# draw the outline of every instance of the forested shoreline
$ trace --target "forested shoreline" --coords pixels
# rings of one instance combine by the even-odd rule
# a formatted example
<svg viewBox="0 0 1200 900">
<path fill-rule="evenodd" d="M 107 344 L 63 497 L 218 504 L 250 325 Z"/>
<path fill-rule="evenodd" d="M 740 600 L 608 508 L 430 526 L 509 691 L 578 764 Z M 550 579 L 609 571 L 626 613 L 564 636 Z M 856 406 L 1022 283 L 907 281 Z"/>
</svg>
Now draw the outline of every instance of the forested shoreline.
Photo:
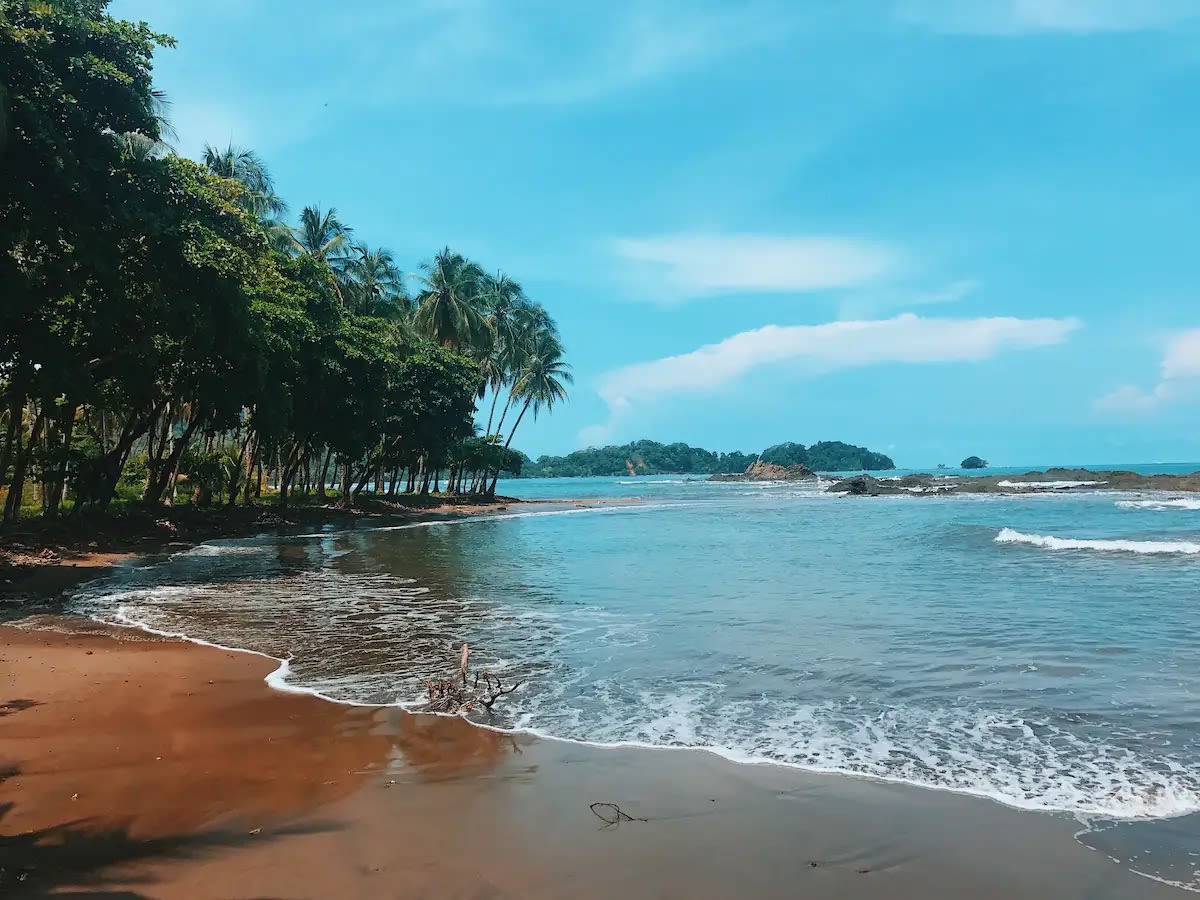
<svg viewBox="0 0 1200 900">
<path fill-rule="evenodd" d="M 894 469 L 896 464 L 886 455 L 839 441 L 823 441 L 807 446 L 792 441 L 770 446 L 760 453 L 714 452 L 680 443 L 664 444 L 647 439 L 626 444 L 579 450 L 563 456 L 543 456 L 536 460 L 525 459 L 520 474 L 524 477 L 627 476 L 666 474 L 690 474 L 703 475 L 740 473 L 756 461 L 782 466 L 803 465 L 815 471 L 832 472 Z"/>
<path fill-rule="evenodd" d="M 154 52 L 172 45 L 171 38 L 106 14 L 107 0 L 82 0 L 37 4 L 0 0 L 0 482 L 5 526 L 23 515 L 62 516 L 134 505 L 287 503 L 297 494 L 349 504 L 364 491 L 387 498 L 440 491 L 491 496 L 501 473 L 518 474 L 524 457 L 510 446 L 522 421 L 564 400 L 571 376 L 554 319 L 513 280 L 446 247 L 421 264 L 416 278 L 407 278 L 388 250 L 362 241 L 333 207 L 305 206 L 293 220 L 262 159 L 249 148 L 209 146 L 199 163 L 172 152 L 168 103 L 151 81 Z"/>
</svg>

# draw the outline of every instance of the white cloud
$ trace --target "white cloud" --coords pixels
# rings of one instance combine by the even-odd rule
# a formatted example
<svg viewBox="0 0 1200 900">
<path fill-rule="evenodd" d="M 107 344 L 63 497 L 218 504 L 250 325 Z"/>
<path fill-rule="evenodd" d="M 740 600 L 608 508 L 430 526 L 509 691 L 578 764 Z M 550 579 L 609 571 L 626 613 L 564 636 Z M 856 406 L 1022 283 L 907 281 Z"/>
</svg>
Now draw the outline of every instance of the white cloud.
<svg viewBox="0 0 1200 900">
<path fill-rule="evenodd" d="M 983 361 L 1005 351 L 1047 346 L 1060 343 L 1082 324 L 1075 318 L 1022 319 L 1009 317 L 967 318 L 922 318 L 908 312 L 890 319 L 845 321 L 814 325 L 783 326 L 773 325 L 741 333 L 691 352 L 619 368 L 602 376 L 596 389 L 611 411 L 608 425 L 592 426 L 591 434 L 605 434 L 619 417 L 640 404 L 668 395 L 709 393 L 758 368 L 786 362 L 803 365 L 810 373 L 889 363 L 916 364 Z"/>
<path fill-rule="evenodd" d="M 864 285 L 896 269 L 898 254 L 889 248 L 848 238 L 820 236 L 788 236 L 741 234 L 677 234 L 654 237 L 618 239 L 614 250 L 631 265 L 630 277 L 639 287 L 639 291 L 667 301 L 734 292 L 799 292 Z"/>
<path fill-rule="evenodd" d="M 1161 376 L 1164 381 L 1200 376 L 1200 328 L 1183 331 L 1168 342 L 1161 369 Z"/>
<path fill-rule="evenodd" d="M 1142 31 L 1167 28 L 1198 16 L 1200 7 L 1194 0 L 904 0 L 897 6 L 901 19 L 944 32 L 955 33 L 1007 35 L 1042 32 L 1055 32 L 1080 34 L 1102 32 Z"/>
<path fill-rule="evenodd" d="M 1166 342 L 1158 382 L 1153 388 L 1147 389 L 1132 385 L 1124 385 L 1096 400 L 1092 406 L 1102 412 L 1134 414 L 1149 414 L 1169 404 L 1191 399 L 1200 394 L 1200 327 L 1179 332 Z"/>
</svg>

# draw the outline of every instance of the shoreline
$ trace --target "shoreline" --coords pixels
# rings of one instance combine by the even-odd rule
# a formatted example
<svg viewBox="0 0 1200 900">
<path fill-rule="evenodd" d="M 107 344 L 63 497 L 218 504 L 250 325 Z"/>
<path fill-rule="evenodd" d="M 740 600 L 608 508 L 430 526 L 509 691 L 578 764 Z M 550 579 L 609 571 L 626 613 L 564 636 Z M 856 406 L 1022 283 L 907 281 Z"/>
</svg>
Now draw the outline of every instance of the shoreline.
<svg viewBox="0 0 1200 900">
<path fill-rule="evenodd" d="M 716 746 L 656 744 L 632 740 L 620 741 L 587 740 L 551 734 L 534 728 L 505 728 L 456 714 L 409 708 L 400 702 L 385 703 L 358 701 L 335 697 L 318 690 L 289 682 L 291 657 L 281 658 L 259 650 L 222 644 L 181 632 L 164 631 L 134 620 L 108 622 L 72 613 L 33 614 L 30 624 L 0 621 L 0 631 L 6 628 L 71 635 L 106 634 L 115 637 L 126 632 L 141 636 L 138 640 L 187 644 L 209 650 L 246 655 L 271 662 L 275 667 L 263 676 L 262 681 L 268 688 L 281 694 L 311 697 L 322 702 L 353 709 L 393 710 L 409 716 L 458 719 L 473 727 L 511 738 L 552 742 L 600 751 L 677 752 L 704 754 L 734 766 L 772 767 L 809 776 L 844 778 L 898 787 L 904 790 L 929 791 L 991 803 L 1016 812 L 1057 817 L 1069 817 L 1086 827 L 1077 834 L 1090 833 L 1092 824 L 1101 823 L 1101 830 L 1200 817 L 1200 811 L 1184 811 L 1169 815 L 1119 817 L 1102 810 L 1070 809 L 1018 804 L 1003 795 L 965 788 L 958 788 L 830 767 L 822 767 L 763 757 L 738 755 Z"/>
<path fill-rule="evenodd" d="M 598 896 L 655 886 L 667 896 L 723 896 L 746 887 L 746 867 L 757 873 L 750 895 L 823 897 L 1072 897 L 1181 896 L 1181 892 L 1142 878 L 1079 843 L 1071 818 L 1015 809 L 982 798 L 839 774 L 735 763 L 709 751 L 666 755 L 657 748 L 607 748 L 480 727 L 461 718 L 407 712 L 397 707 L 357 707 L 304 692 L 278 691 L 269 680 L 281 668 L 273 657 L 94 624 L 84 633 L 0 626 L 0 664 L 18 696 L 0 708 L 0 764 L 19 774 L 0 782 L 0 809 L 12 802 L 11 819 L 0 819 L 1 869 L 11 872 L 15 857 L 6 847 L 81 818 L 103 832 L 119 817 L 138 863 L 114 862 L 105 879 L 150 878 L 161 890 L 143 896 L 312 895 L 311 878 L 335 878 L 320 895 L 371 896 L 418 889 L 411 879 L 432 868 L 437 879 L 418 884 L 432 895 L 465 896 L 485 883 L 500 896 Z M 140 749 L 147 733 L 135 710 L 164 709 L 172 747 L 187 749 L 211 741 L 253 744 L 266 758 L 182 758 L 177 776 L 210 779 L 203 802 L 173 800 L 172 812 L 153 806 L 157 774 L 145 759 L 125 772 L 121 755 L 106 762 L 89 749 L 86 761 L 56 765 L 97 733 L 113 732 Z M 404 856 L 403 874 L 382 888 L 350 845 Z M 431 816 L 460 837 L 398 852 L 387 834 L 421 832 Z M 158 849 L 156 829 L 184 824 L 171 840 L 204 845 L 203 859 L 179 859 Z M 112 780 L 114 768 L 128 776 L 127 791 L 93 797 L 61 785 L 64 779 L 96 789 L 90 774 Z M 465 835 L 480 818 L 513 826 L 523 837 L 515 843 Z M 460 840 L 476 855 L 503 853 L 459 884 Z M 637 819 L 606 827 L 587 806 L 612 801 Z M 334 857 L 333 866 L 294 879 L 301 852 Z M 633 858 L 629 884 L 605 864 L 614 843 Z M 715 840 L 727 848 L 730 856 L 698 863 L 696 853 Z M 422 737 L 417 762 L 405 734 Z M 198 723 L 184 715 L 194 705 L 206 710 Z M 452 801 L 462 793 L 472 801 L 465 812 Z M 511 823 L 540 822 L 536 835 Z M 261 789 L 280 802 L 270 805 L 255 792 Z M 307 830 L 337 820 L 335 831 Z M 417 821 L 402 796 L 422 810 Z M 355 757 L 343 774 L 342 753 Z M 317 737 L 295 742 L 295 731 Z M 56 623 L 78 629 L 79 620 Z"/>
<path fill-rule="evenodd" d="M 621 498 L 548 500 L 499 497 L 489 501 L 446 501 L 414 506 L 396 505 L 344 509 L 334 506 L 297 506 L 282 513 L 276 507 L 236 507 L 231 510 L 197 510 L 185 507 L 73 521 L 34 520 L 27 530 L 11 530 L 0 537 L 0 600 L 52 599 L 85 582 L 102 576 L 108 569 L 123 562 L 170 551 L 179 552 L 213 540 L 233 540 L 272 534 L 285 535 L 298 529 L 343 525 L 348 528 L 417 525 L 436 522 L 452 522 L 503 513 L 513 506 L 574 508 L 627 504 L 633 501 Z"/>
</svg>

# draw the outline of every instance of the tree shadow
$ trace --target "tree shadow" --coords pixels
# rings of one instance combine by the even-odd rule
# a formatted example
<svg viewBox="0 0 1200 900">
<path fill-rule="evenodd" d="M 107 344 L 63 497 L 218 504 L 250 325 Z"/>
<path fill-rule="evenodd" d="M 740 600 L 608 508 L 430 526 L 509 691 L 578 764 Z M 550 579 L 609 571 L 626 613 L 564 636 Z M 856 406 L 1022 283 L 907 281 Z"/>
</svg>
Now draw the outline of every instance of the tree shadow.
<svg viewBox="0 0 1200 900">
<path fill-rule="evenodd" d="M 14 834 L 3 834 L 3 819 L 14 809 L 13 803 L 0 803 L 0 896 L 14 900 L 58 896 L 61 889 L 71 891 L 70 895 L 101 900 L 134 900 L 148 895 L 116 887 L 123 885 L 146 885 L 153 879 L 124 867 L 156 859 L 190 860 L 257 842 L 295 835 L 332 831 L 340 826 L 333 822 L 319 822 L 260 829 L 250 832 L 226 828 L 145 838 L 131 837 L 128 825 L 99 825 L 88 819 L 69 821 L 51 827 Z M 0 781 L 19 775 L 19 770 L 12 766 L 0 770 Z"/>
<path fill-rule="evenodd" d="M 41 705 L 41 701 L 25 698 L 18 698 L 0 704 L 0 718 Z M 0 780 L 3 780 L 4 775 L 0 772 Z"/>
</svg>

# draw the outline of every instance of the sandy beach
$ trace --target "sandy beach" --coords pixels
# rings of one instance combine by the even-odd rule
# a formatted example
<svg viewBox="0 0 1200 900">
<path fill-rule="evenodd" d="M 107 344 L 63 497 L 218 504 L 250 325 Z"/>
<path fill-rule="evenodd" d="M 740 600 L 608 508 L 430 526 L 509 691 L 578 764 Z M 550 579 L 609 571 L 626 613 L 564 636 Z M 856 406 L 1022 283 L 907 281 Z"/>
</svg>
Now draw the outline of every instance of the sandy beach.
<svg viewBox="0 0 1200 900">
<path fill-rule="evenodd" d="M 1008 809 L 985 800 L 772 766 L 740 766 L 706 753 L 676 750 L 604 749 L 492 732 L 453 718 L 410 715 L 393 708 L 349 707 L 271 689 L 263 680 L 277 665 L 267 658 L 98 628 L 80 620 L 39 618 L 34 624 L 68 631 L 0 627 L 0 672 L 6 689 L 0 714 L 0 893 L 18 898 L 80 891 L 99 898 L 536 897 L 1091 898 L 1182 896 L 1178 890 L 1138 877 L 1073 839 L 1079 825 L 1068 819 Z M 592 803 L 614 803 L 635 820 L 608 826 L 589 809 Z"/>
</svg>

